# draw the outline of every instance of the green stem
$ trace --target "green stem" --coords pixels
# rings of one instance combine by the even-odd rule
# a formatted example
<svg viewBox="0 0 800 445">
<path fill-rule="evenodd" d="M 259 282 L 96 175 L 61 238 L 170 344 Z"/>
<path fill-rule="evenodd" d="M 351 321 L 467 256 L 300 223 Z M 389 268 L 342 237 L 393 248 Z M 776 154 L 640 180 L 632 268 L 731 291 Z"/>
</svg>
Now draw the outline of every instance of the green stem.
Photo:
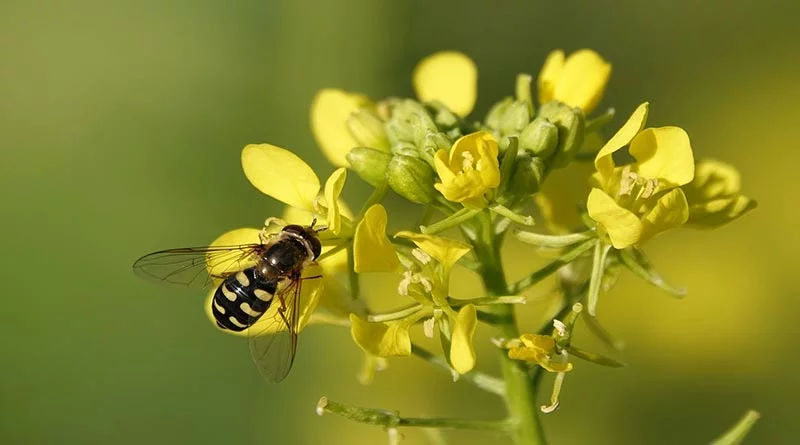
<svg viewBox="0 0 800 445">
<path fill-rule="evenodd" d="M 317 406 L 317 414 L 321 415 L 327 412 L 340 415 L 352 421 L 389 428 L 408 427 L 437 428 L 449 428 L 494 431 L 508 431 L 511 425 L 506 421 L 496 421 L 438 418 L 417 418 L 401 417 L 397 411 L 358 407 L 329 400 L 327 397 L 322 397 Z"/>
<path fill-rule="evenodd" d="M 537 388 L 533 388 L 533 383 L 523 363 L 510 359 L 504 351 L 499 351 L 502 371 L 506 386 L 505 401 L 511 424 L 511 434 L 516 445 L 538 445 L 546 443 L 540 423 L 535 397 Z M 488 296 L 510 295 L 509 289 L 500 256 L 500 239 L 494 234 L 490 214 L 487 210 L 482 215 L 478 232 L 473 244 L 474 251 L 482 266 L 480 273 Z M 491 307 L 498 320 L 495 326 L 500 337 L 511 339 L 519 336 L 513 305 L 496 305 Z"/>
<path fill-rule="evenodd" d="M 385 197 L 388 193 L 389 189 L 388 183 L 383 183 L 376 187 L 368 198 L 363 205 L 355 221 L 360 221 L 363 217 L 365 213 L 372 205 L 380 203 Z"/>
<path fill-rule="evenodd" d="M 472 371 L 459 376 L 459 380 L 463 380 L 472 384 L 481 389 L 501 396 L 505 396 L 505 383 L 499 379 L 482 373 L 477 371 Z M 451 373 L 454 371 L 446 360 L 419 346 L 412 344 L 412 354 L 434 365 L 444 369 Z"/>
</svg>

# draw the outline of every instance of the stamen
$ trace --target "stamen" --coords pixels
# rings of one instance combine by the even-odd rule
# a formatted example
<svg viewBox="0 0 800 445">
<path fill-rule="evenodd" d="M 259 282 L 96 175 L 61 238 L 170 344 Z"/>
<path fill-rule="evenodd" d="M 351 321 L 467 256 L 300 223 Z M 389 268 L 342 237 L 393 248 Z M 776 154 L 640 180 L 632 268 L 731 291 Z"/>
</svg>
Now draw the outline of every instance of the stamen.
<svg viewBox="0 0 800 445">
<path fill-rule="evenodd" d="M 409 269 L 403 272 L 403 277 L 398 284 L 398 293 L 403 296 L 409 296 L 408 288 L 412 283 L 412 273 Z"/>
<path fill-rule="evenodd" d="M 418 248 L 414 248 L 411 252 L 414 257 L 415 258 L 423 265 L 427 264 L 431 261 L 432 257 L 422 250 Z"/>
<path fill-rule="evenodd" d="M 562 337 L 566 335 L 566 325 L 562 322 L 554 318 L 553 322 L 554 328 L 558 334 L 558 335 Z"/>
<path fill-rule="evenodd" d="M 432 291 L 432 283 L 427 278 L 420 276 L 419 277 L 419 283 L 423 285 L 424 288 L 427 293 L 431 293 Z"/>
<path fill-rule="evenodd" d="M 475 170 L 474 169 L 475 161 L 471 153 L 467 151 L 466 151 L 462 153 L 463 160 L 462 163 L 462 170 L 466 172 L 467 171 Z"/>
<path fill-rule="evenodd" d="M 428 338 L 433 338 L 434 334 L 435 320 L 435 316 L 433 316 L 428 319 L 424 321 L 423 326 L 424 335 Z"/>
</svg>

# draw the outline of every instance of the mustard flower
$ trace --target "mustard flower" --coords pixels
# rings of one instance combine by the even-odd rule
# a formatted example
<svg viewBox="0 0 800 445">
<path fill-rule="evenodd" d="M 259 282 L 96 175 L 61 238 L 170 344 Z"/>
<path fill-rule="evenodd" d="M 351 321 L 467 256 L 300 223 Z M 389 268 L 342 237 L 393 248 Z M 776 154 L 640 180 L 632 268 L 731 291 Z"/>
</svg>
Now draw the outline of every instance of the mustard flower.
<svg viewBox="0 0 800 445">
<path fill-rule="evenodd" d="M 592 178 L 593 186 L 588 198 L 587 207 L 589 216 L 597 222 L 602 232 L 608 235 L 613 246 L 618 249 L 640 244 L 661 232 L 683 225 L 688 220 L 689 212 L 687 201 L 681 186 L 689 183 L 694 178 L 694 160 L 688 135 L 680 127 L 667 127 L 642 129 L 647 118 L 648 104 L 644 103 L 637 108 L 625 124 L 599 151 L 594 162 L 596 170 Z M 624 166 L 616 166 L 612 154 L 628 145 L 635 162 Z"/>
<path fill-rule="evenodd" d="M 408 266 L 398 287 L 399 295 L 414 298 L 420 305 L 420 309 L 400 319 L 381 322 L 370 322 L 351 313 L 351 333 L 356 343 L 368 354 L 379 357 L 404 356 L 411 354 L 409 328 L 425 317 L 430 319 L 430 328 L 435 321 L 447 316 L 449 328 L 449 350 L 447 354 L 450 364 L 457 373 L 463 374 L 471 370 L 475 363 L 475 353 L 472 340 L 477 323 L 477 312 L 474 305 L 468 304 L 455 311 L 447 302 L 450 272 L 455 263 L 472 248 L 467 245 L 453 240 L 427 235 L 403 231 L 394 236 L 411 240 L 417 247 L 412 253 L 414 257 L 413 266 Z M 384 211 L 377 204 L 369 210 L 375 209 L 376 221 L 369 223 L 371 228 L 356 231 L 355 263 L 362 268 L 369 267 L 369 271 L 397 272 L 396 253 L 393 261 L 386 258 L 392 256 L 385 247 L 388 240 L 385 235 Z M 370 266 L 374 264 L 384 264 L 383 268 Z"/>
<path fill-rule="evenodd" d="M 433 186 L 448 200 L 462 203 L 465 207 L 476 208 L 484 207 L 488 204 L 486 194 L 500 185 L 500 174 L 498 156 L 499 149 L 497 142 L 490 132 L 481 131 L 463 136 L 454 143 L 449 151 L 443 149 L 436 152 L 434 159 L 435 169 L 441 181 Z"/>
<path fill-rule="evenodd" d="M 522 334 L 519 338 L 507 342 L 505 346 L 508 350 L 508 357 L 512 359 L 526 361 L 530 363 L 538 365 L 550 372 L 568 372 L 572 370 L 573 365 L 567 361 L 563 361 L 563 356 L 556 349 L 556 342 L 553 336 L 529 334 Z"/>
<path fill-rule="evenodd" d="M 611 65 L 595 52 L 588 49 L 581 49 L 566 57 L 562 50 L 555 50 L 549 54 L 538 77 L 539 102 L 543 104 L 555 100 L 571 106 L 580 108 L 587 114 L 594 110 L 602 97 L 611 72 Z"/>
</svg>

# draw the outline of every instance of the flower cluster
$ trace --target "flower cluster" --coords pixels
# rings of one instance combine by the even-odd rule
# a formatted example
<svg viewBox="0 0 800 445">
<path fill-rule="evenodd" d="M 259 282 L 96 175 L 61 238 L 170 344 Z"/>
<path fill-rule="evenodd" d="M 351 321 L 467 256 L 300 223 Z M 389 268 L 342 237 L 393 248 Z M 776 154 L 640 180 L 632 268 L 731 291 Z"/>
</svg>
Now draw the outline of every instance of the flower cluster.
<svg viewBox="0 0 800 445">
<path fill-rule="evenodd" d="M 471 116 L 477 96 L 478 71 L 474 62 L 460 52 L 441 52 L 423 59 L 412 73 L 415 97 L 374 100 L 360 94 L 334 89 L 321 90 L 311 103 L 310 126 L 323 154 L 337 168 L 323 185 L 309 166 L 289 150 L 267 144 L 248 145 L 241 154 L 245 175 L 257 189 L 287 205 L 284 221 L 303 224 L 318 216 L 329 229 L 321 234 L 324 250 L 320 262 L 325 290 L 303 300 L 303 322 L 317 320 L 349 326 L 353 340 L 365 352 L 369 369 L 391 357 L 419 355 L 447 367 L 456 377 L 476 374 L 477 356 L 472 337 L 481 321 L 500 330 L 496 346 L 505 350 L 504 376 L 525 380 L 542 371 L 556 373 L 552 404 L 542 410 L 554 411 L 563 376 L 574 368 L 572 356 L 602 365 L 621 366 L 620 362 L 574 347 L 572 329 L 579 316 L 594 325 L 599 294 L 609 291 L 622 267 L 674 295 L 682 292 L 666 284 L 642 251 L 642 245 L 659 234 L 683 226 L 710 228 L 729 223 L 755 207 L 755 202 L 741 194 L 739 176 L 735 168 L 717 160 L 696 161 L 688 134 L 677 126 L 645 128 L 650 104 L 642 103 L 609 139 L 604 135 L 615 114 L 612 108 L 595 115 L 611 75 L 611 65 L 593 50 L 583 49 L 568 55 L 559 50 L 549 54 L 536 80 L 537 100 L 533 101 L 533 75 L 518 75 L 511 95 L 496 102 L 481 120 Z M 537 333 L 518 333 L 512 304 L 525 301 L 519 294 L 560 269 L 563 305 L 557 319 Z M 514 283 L 506 282 L 499 248 L 512 225 L 519 241 L 558 251 L 556 261 Z M 588 177 L 575 177 L 589 186 L 580 206 L 559 201 L 557 193 L 544 200 L 540 192 L 552 171 L 577 163 L 592 164 L 594 172 Z M 374 313 L 359 286 L 359 274 L 390 273 L 399 281 L 395 294 L 408 304 L 389 313 Z M 381 202 L 389 191 L 426 210 L 422 226 L 387 234 L 389 214 Z M 485 288 L 468 299 L 454 299 L 450 293 L 450 276 L 456 266 L 477 272 Z M 349 169 L 375 190 L 356 215 L 340 198 Z M 415 326 L 423 336 L 440 339 L 443 360 L 413 344 Z M 551 206 L 569 204 L 579 225 L 565 226 L 555 219 Z M 258 229 L 242 229 L 223 235 L 216 243 L 256 239 Z M 501 383 L 492 390 L 506 396 L 513 417 L 514 403 L 528 403 L 508 395 Z M 535 212 L 545 227 L 559 227 L 557 233 L 532 230 Z M 275 170 L 292 181 L 276 180 Z M 485 384 L 491 377 L 475 378 Z"/>
</svg>

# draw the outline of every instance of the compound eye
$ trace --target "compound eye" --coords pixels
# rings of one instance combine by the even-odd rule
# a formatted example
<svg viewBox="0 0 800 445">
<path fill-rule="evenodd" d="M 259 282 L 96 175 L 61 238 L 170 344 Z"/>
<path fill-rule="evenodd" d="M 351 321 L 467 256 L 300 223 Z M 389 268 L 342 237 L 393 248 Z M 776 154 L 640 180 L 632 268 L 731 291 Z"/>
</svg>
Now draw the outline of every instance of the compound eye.
<svg viewBox="0 0 800 445">
<path fill-rule="evenodd" d="M 314 259 L 317 259 L 321 254 L 321 243 L 319 239 L 315 236 L 311 236 L 307 238 L 307 239 L 310 244 L 312 251 L 314 255 Z"/>
</svg>

